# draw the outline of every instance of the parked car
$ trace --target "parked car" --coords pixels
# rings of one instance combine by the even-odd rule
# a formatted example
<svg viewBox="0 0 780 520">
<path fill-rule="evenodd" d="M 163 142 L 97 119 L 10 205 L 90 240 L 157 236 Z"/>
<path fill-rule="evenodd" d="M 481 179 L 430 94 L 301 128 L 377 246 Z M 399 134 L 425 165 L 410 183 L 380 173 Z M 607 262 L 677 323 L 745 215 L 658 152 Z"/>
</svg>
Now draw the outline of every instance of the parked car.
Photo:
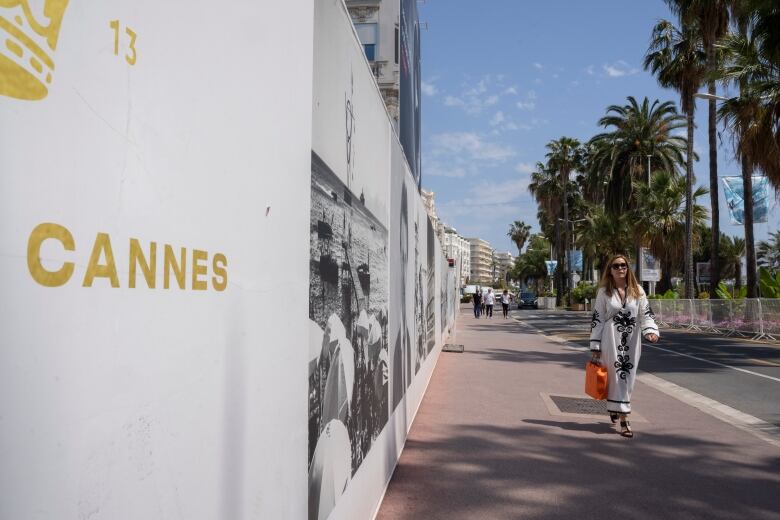
<svg viewBox="0 0 780 520">
<path fill-rule="evenodd" d="M 534 293 L 526 292 L 521 292 L 519 297 L 517 300 L 518 309 L 526 307 L 530 307 L 535 309 L 538 308 L 538 302 L 537 297 Z"/>
</svg>

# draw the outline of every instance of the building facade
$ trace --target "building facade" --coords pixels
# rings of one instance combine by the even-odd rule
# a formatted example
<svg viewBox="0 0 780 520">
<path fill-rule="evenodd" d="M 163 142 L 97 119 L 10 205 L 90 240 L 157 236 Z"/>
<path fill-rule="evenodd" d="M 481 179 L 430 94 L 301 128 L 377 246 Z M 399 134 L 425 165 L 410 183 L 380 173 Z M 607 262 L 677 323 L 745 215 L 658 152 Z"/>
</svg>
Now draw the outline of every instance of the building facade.
<svg viewBox="0 0 780 520">
<path fill-rule="evenodd" d="M 396 0 L 344 0 L 352 18 L 357 33 L 378 84 L 388 111 L 397 129 L 399 120 L 400 72 L 400 2 Z"/>
<path fill-rule="evenodd" d="M 514 266 L 514 256 L 509 252 L 495 252 L 495 273 L 494 277 L 497 281 L 506 280 L 507 273 Z"/>
<path fill-rule="evenodd" d="M 493 282 L 493 266 L 494 262 L 493 253 L 493 249 L 487 241 L 476 237 L 467 239 L 470 245 L 470 284 L 478 284 L 491 285 Z"/>
<path fill-rule="evenodd" d="M 459 286 L 463 286 L 470 279 L 471 273 L 471 253 L 470 244 L 468 240 L 457 233 L 454 228 L 445 227 L 443 244 L 445 249 L 445 254 L 447 258 L 454 259 L 458 270 Z"/>
</svg>

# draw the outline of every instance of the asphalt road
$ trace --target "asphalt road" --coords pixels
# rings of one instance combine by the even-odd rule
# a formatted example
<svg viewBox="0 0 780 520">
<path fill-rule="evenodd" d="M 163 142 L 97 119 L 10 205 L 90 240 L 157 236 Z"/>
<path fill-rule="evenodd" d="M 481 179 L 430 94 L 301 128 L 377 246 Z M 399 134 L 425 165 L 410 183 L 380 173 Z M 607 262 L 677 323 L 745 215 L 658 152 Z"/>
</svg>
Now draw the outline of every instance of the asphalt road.
<svg viewBox="0 0 780 520">
<path fill-rule="evenodd" d="M 661 340 L 656 344 L 644 343 L 639 369 L 780 427 L 780 346 L 750 341 L 745 339 L 670 329 L 661 329 Z M 549 335 L 555 335 L 582 346 L 589 346 L 590 313 L 580 312 L 523 309 L 511 311 L 515 318 Z"/>
</svg>

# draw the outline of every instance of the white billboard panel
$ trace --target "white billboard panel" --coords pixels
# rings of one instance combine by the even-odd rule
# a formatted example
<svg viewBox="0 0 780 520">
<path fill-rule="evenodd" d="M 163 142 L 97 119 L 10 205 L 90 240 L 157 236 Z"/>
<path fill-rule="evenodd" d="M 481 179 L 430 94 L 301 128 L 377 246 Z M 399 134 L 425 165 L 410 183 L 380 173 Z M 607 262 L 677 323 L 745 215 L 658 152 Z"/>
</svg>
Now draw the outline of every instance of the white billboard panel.
<svg viewBox="0 0 780 520">
<path fill-rule="evenodd" d="M 305 305 L 299 303 L 308 290 L 308 196 L 311 144 L 312 4 L 298 0 L 260 4 L 170 0 L 81 2 L 20 0 L 0 6 L 3 47 L 0 51 L 0 285 L 3 289 L 0 317 L 0 414 L 3 418 L 0 518 L 33 518 L 48 510 L 60 518 L 300 518 L 305 516 L 306 415 L 300 374 L 307 353 L 289 347 L 307 342 Z M 295 20 L 298 28 L 294 41 L 282 20 Z"/>
</svg>

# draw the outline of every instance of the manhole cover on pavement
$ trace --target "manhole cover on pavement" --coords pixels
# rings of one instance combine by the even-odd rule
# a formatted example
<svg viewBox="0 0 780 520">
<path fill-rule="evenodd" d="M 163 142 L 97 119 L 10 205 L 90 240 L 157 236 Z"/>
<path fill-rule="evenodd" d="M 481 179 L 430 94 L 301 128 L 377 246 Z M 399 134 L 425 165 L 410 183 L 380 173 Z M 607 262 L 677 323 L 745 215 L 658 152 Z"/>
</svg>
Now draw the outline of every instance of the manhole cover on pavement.
<svg viewBox="0 0 780 520">
<path fill-rule="evenodd" d="M 608 414 L 605 400 L 598 401 L 590 398 L 583 398 L 549 395 L 551 399 L 560 412 L 565 413 L 597 415 L 606 415 Z"/>
</svg>

